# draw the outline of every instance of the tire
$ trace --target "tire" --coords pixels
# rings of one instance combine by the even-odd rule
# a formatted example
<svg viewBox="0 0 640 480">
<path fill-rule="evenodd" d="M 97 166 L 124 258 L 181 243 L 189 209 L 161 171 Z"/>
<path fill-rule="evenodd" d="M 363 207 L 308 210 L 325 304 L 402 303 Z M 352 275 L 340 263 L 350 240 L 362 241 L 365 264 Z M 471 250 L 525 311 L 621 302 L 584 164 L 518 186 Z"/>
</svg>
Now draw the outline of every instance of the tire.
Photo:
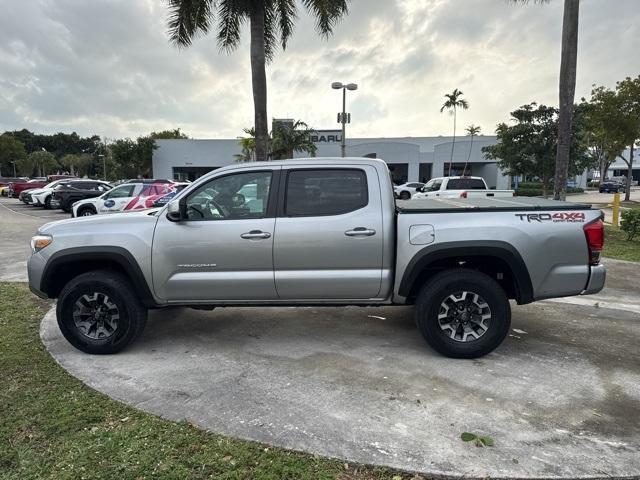
<svg viewBox="0 0 640 480">
<path fill-rule="evenodd" d="M 49 209 L 51 209 L 51 196 L 47 196 L 45 199 L 44 204 L 44 208 L 48 210 Z"/>
<path fill-rule="evenodd" d="M 83 207 L 78 210 L 78 212 L 77 216 L 80 217 L 87 216 L 91 216 L 96 214 L 96 211 L 91 207 Z"/>
<path fill-rule="evenodd" d="M 58 300 L 56 313 L 59 327 L 64 337 L 77 349 L 90 354 L 111 354 L 119 352 L 138 338 L 144 330 L 147 318 L 147 311 L 138 298 L 130 281 L 122 274 L 105 270 L 97 270 L 82 274 L 72 280 L 63 288 Z M 101 310 L 93 316 L 91 312 L 97 308 Z"/>
<path fill-rule="evenodd" d="M 490 276 L 476 271 L 464 269 L 454 269 L 439 273 L 429 280 L 422 288 L 415 303 L 414 314 L 416 323 L 423 337 L 432 348 L 443 355 L 453 358 L 476 358 L 488 354 L 500 345 L 510 330 L 511 312 L 509 301 L 502 287 Z M 459 307 L 467 305 L 465 309 L 460 312 Z M 448 315 L 439 320 L 439 315 Z M 457 320 L 452 320 L 457 313 Z M 482 317 L 488 314 L 488 319 Z"/>
<path fill-rule="evenodd" d="M 410 193 L 406 191 L 402 191 L 399 196 L 400 199 L 403 200 L 407 200 L 411 198 L 411 197 Z"/>
</svg>

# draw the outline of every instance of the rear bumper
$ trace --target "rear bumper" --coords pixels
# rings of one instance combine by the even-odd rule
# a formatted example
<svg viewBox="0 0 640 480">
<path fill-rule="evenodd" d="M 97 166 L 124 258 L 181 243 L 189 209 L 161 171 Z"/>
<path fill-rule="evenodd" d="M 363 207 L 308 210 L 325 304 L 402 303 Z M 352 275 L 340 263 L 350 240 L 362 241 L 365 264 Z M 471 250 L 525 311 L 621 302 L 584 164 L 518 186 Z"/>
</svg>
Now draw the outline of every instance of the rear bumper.
<svg viewBox="0 0 640 480">
<path fill-rule="evenodd" d="M 606 277 L 606 268 L 602 265 L 595 266 L 590 266 L 590 272 L 589 279 L 585 289 L 581 294 L 584 295 L 594 294 L 600 292 L 603 288 L 605 283 Z"/>
</svg>

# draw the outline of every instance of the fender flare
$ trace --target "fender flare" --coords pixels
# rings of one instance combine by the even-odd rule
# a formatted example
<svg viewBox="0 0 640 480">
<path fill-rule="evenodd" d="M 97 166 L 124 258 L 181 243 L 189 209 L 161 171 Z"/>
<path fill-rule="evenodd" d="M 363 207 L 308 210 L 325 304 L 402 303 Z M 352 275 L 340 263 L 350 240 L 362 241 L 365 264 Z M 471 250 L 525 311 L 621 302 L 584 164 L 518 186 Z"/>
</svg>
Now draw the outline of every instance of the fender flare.
<svg viewBox="0 0 640 480">
<path fill-rule="evenodd" d="M 58 272 L 67 265 L 95 261 L 116 264 L 124 271 L 134 287 L 142 303 L 148 308 L 156 307 L 157 303 L 154 298 L 138 263 L 131 253 L 122 247 L 110 246 L 92 246 L 90 247 L 75 247 L 61 250 L 56 252 L 48 259 L 42 274 L 40 285 L 40 291 L 46 293 L 49 298 L 55 298 L 50 293 L 55 291 L 56 277 Z"/>
<path fill-rule="evenodd" d="M 435 261 L 451 258 L 480 256 L 497 258 L 505 262 L 511 270 L 516 290 L 516 298 L 518 305 L 534 302 L 533 288 L 530 275 L 527 267 L 519 252 L 509 243 L 501 241 L 463 241 L 461 242 L 447 242 L 426 247 L 415 255 L 408 264 L 401 280 L 398 292 L 400 296 L 407 297 L 422 271 Z"/>
</svg>

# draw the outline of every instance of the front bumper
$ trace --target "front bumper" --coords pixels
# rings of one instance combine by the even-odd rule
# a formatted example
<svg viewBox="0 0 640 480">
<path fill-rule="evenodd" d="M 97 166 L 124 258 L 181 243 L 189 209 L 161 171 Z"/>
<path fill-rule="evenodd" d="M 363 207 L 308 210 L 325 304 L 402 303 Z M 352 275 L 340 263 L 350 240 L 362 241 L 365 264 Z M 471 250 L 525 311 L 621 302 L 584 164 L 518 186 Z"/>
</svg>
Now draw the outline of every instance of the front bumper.
<svg viewBox="0 0 640 480">
<path fill-rule="evenodd" d="M 48 298 L 47 294 L 40 290 L 42 276 L 46 262 L 43 256 L 39 253 L 35 253 L 30 256 L 27 263 L 27 268 L 29 287 L 33 293 L 42 298 Z"/>
<path fill-rule="evenodd" d="M 585 289 L 581 294 L 584 295 L 594 294 L 600 292 L 603 288 L 605 283 L 606 277 L 606 268 L 602 265 L 595 266 L 590 266 L 590 272 L 589 279 Z"/>
</svg>

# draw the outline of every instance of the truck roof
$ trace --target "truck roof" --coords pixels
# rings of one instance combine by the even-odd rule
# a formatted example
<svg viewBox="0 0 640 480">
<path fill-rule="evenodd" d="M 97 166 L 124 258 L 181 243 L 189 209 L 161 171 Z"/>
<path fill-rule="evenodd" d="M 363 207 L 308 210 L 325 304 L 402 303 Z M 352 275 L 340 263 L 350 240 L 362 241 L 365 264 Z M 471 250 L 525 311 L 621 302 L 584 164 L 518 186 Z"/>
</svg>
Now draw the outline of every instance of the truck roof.
<svg viewBox="0 0 640 480">
<path fill-rule="evenodd" d="M 338 166 L 345 163 L 356 164 L 370 165 L 378 163 L 387 165 L 382 159 L 378 158 L 352 157 L 313 157 L 309 158 L 298 158 L 258 162 L 253 162 L 239 163 L 232 165 L 225 166 L 215 170 L 217 172 L 223 170 L 230 170 L 234 169 L 258 166 L 279 166 L 302 163 L 309 164 L 319 163 Z"/>
<path fill-rule="evenodd" d="M 579 204 L 533 197 L 512 197 L 508 198 L 420 198 L 404 201 L 397 201 L 397 210 L 402 213 L 430 213 L 462 211 L 528 211 L 579 210 L 592 209 L 592 204 Z"/>
</svg>

